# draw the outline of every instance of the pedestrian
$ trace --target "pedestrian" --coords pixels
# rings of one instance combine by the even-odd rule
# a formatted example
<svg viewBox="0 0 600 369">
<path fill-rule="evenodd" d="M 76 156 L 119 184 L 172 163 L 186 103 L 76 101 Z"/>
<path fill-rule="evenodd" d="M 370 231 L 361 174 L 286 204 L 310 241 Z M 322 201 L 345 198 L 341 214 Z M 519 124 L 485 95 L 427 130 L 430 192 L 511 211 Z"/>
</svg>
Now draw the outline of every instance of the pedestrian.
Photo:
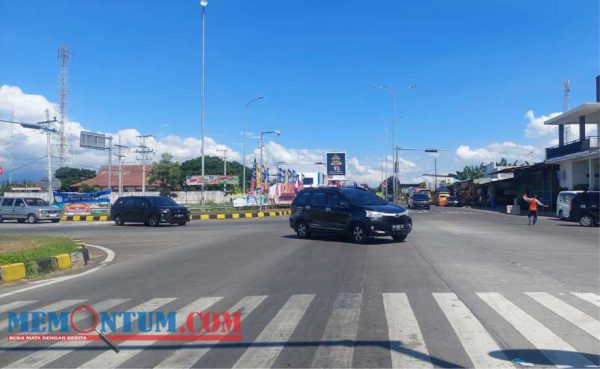
<svg viewBox="0 0 600 369">
<path fill-rule="evenodd" d="M 524 200 L 529 203 L 528 212 L 528 225 L 535 225 L 537 221 L 538 213 L 538 206 L 546 207 L 547 208 L 548 206 L 543 204 L 542 202 L 538 200 L 538 195 L 536 194 L 531 198 L 528 197 L 527 194 L 524 194 L 523 197 Z"/>
</svg>

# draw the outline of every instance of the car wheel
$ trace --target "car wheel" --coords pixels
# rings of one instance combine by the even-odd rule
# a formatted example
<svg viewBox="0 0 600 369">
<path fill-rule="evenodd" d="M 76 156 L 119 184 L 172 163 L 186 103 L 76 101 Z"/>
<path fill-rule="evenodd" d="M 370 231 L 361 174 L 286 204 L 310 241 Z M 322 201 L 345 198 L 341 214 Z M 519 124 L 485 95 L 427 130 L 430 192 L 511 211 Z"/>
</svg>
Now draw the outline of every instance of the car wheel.
<svg viewBox="0 0 600 369">
<path fill-rule="evenodd" d="M 178 225 L 180 226 L 184 226 L 188 223 L 186 222 L 179 222 Z"/>
<path fill-rule="evenodd" d="M 36 215 L 34 214 L 29 214 L 27 217 L 27 219 L 28 223 L 32 224 L 37 223 L 38 219 Z"/>
<path fill-rule="evenodd" d="M 564 219 L 563 211 L 561 210 L 559 210 L 559 212 L 558 216 L 560 219 Z"/>
<path fill-rule="evenodd" d="M 122 216 L 120 215 L 116 215 L 114 218 L 114 223 L 116 226 L 120 226 L 124 225 L 124 220 Z"/>
<path fill-rule="evenodd" d="M 308 225 L 303 221 L 298 221 L 295 228 L 296 232 L 296 233 L 299 239 L 305 239 L 309 237 L 310 237 L 310 229 Z"/>
<path fill-rule="evenodd" d="M 1 224 L 4 220 L 2 216 L 0 216 L 0 222 Z"/>
<path fill-rule="evenodd" d="M 393 240 L 397 242 L 401 242 L 405 240 L 407 238 L 407 234 L 395 234 L 397 235 L 392 235 Z"/>
<path fill-rule="evenodd" d="M 57 223 L 61 220 L 59 219 L 52 219 L 51 222 L 53 223 Z"/>
<path fill-rule="evenodd" d="M 354 224 L 352 228 L 352 234 L 351 232 L 352 240 L 356 243 L 363 244 L 367 243 L 369 239 L 366 228 L 361 224 Z"/>
<path fill-rule="evenodd" d="M 158 218 L 154 215 L 150 215 L 147 222 L 148 226 L 152 227 L 156 227 L 159 226 L 159 222 Z"/>
<path fill-rule="evenodd" d="M 582 214 L 579 219 L 579 223 L 583 226 L 590 227 L 594 225 L 594 221 L 593 217 L 589 214 Z"/>
</svg>

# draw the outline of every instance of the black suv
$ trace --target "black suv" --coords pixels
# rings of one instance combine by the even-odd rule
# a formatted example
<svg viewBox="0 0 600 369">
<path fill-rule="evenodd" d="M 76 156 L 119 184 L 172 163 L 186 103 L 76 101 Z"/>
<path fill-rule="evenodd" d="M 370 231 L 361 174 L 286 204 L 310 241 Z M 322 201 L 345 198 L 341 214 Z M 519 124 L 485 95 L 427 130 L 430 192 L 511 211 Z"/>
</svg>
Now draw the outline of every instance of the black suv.
<svg viewBox="0 0 600 369">
<path fill-rule="evenodd" d="M 130 196 L 128 197 L 120 197 L 112 206 L 110 210 L 110 216 L 114 221 L 115 225 L 121 226 L 126 222 L 138 222 L 155 227 L 162 223 L 178 224 L 182 226 L 186 224 L 190 218 L 190 213 L 187 208 L 179 205 L 171 198 L 159 196 Z"/>
<path fill-rule="evenodd" d="M 570 203 L 570 210 L 569 219 L 578 221 L 583 226 L 592 226 L 599 223 L 600 219 L 600 192 L 596 191 L 585 191 L 587 192 L 578 193 L 573 197 Z"/>
<path fill-rule="evenodd" d="M 380 236 L 391 236 L 396 241 L 404 241 L 412 227 L 412 220 L 408 215 L 408 211 L 402 207 L 390 204 L 381 198 L 367 191 L 351 188 L 333 188 L 325 188 L 307 189 L 299 192 L 296 198 L 291 205 L 290 225 L 296 232 L 299 238 L 308 238 L 313 231 L 332 231 L 349 235 L 355 243 L 367 243 L 371 237 Z"/>
</svg>

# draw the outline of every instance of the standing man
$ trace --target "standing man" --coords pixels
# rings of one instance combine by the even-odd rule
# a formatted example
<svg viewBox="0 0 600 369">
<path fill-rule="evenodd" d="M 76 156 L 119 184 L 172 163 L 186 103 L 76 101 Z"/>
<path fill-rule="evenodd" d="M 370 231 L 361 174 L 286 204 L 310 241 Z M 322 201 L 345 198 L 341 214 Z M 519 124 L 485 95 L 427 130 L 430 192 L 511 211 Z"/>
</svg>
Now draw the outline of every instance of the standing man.
<svg viewBox="0 0 600 369">
<path fill-rule="evenodd" d="M 536 194 L 531 198 L 528 197 L 527 194 L 524 194 L 523 197 L 524 200 L 529 203 L 528 211 L 528 223 L 530 226 L 536 224 L 538 215 L 538 206 L 546 207 L 547 208 L 548 206 L 542 203 L 537 199 L 538 195 Z"/>
</svg>

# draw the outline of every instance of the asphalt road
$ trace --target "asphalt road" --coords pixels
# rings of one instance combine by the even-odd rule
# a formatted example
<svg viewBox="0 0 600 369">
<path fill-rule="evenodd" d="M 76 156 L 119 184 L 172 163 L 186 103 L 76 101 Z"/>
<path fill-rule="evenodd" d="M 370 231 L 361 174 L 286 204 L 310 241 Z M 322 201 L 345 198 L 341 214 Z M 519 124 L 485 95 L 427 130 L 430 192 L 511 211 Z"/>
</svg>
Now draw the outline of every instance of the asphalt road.
<svg viewBox="0 0 600 369">
<path fill-rule="evenodd" d="M 471 209 L 434 208 L 428 211 L 412 211 L 414 227 L 406 242 L 396 243 L 384 238 L 367 245 L 355 245 L 333 235 L 321 235 L 305 241 L 295 238 L 286 218 L 192 222 L 187 227 L 165 226 L 154 228 L 93 223 L 70 223 L 30 225 L 1 223 L 0 232 L 24 232 L 68 235 L 114 250 L 116 259 L 98 271 L 70 280 L 0 298 L 0 367 L 258 367 L 513 367 L 510 360 L 520 358 L 539 367 L 559 365 L 578 367 L 600 365 L 600 230 L 543 217 L 535 227 L 528 226 L 526 218 Z M 97 307 L 114 305 L 110 310 L 213 311 L 241 311 L 241 342 L 194 341 L 181 343 L 142 341 L 118 343 L 122 350 L 118 355 L 101 343 L 9 343 L 6 339 L 6 310 L 47 310 L 48 304 L 66 309 L 82 303 L 78 299 Z M 0 289 L 0 295 L 29 285 Z"/>
</svg>

